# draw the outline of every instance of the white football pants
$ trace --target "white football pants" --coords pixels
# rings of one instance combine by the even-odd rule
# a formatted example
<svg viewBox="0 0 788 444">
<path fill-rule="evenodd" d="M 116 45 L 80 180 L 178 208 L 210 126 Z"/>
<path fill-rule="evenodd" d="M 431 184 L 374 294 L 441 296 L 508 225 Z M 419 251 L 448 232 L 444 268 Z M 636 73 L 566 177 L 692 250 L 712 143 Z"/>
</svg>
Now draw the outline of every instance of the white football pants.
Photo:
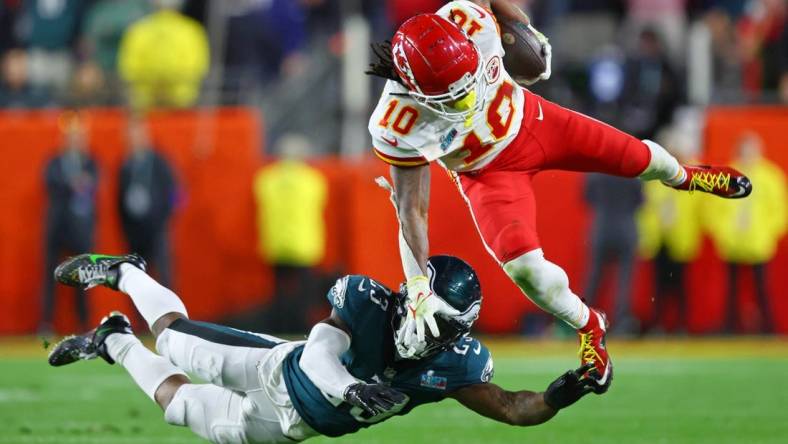
<svg viewBox="0 0 788 444">
<path fill-rule="evenodd" d="M 237 331 L 241 335 L 254 335 L 260 337 L 263 347 L 268 341 L 270 348 L 251 347 L 240 345 L 227 345 L 227 338 L 232 339 L 232 329 L 184 320 L 177 321 L 159 336 L 156 343 L 157 351 L 179 368 L 212 384 L 185 384 L 178 390 L 165 412 L 165 419 L 169 424 L 187 426 L 196 434 L 217 444 L 276 443 L 291 443 L 295 440 L 284 436 L 273 404 L 263 395 L 257 371 L 257 363 L 269 353 L 272 347 L 284 341 L 274 337 Z M 237 342 L 241 344 L 245 342 L 242 337 Z M 219 337 L 210 337 L 214 332 Z M 227 331 L 215 331 L 221 328 Z"/>
</svg>

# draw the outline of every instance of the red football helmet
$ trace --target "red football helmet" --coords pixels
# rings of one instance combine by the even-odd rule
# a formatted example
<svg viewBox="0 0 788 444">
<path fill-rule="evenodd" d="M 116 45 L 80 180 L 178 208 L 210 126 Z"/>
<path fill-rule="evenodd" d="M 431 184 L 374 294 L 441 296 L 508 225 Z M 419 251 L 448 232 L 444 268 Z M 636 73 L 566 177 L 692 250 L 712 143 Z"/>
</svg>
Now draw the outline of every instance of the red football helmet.
<svg viewBox="0 0 788 444">
<path fill-rule="evenodd" d="M 436 14 L 420 14 L 409 19 L 399 27 L 392 40 L 392 57 L 397 73 L 409 89 L 409 95 L 441 116 L 451 121 L 462 121 L 483 108 L 487 83 L 483 78 L 484 74 L 481 52 L 459 27 L 450 21 Z M 460 107 L 452 107 L 472 93 L 476 93 L 473 102 Z"/>
</svg>

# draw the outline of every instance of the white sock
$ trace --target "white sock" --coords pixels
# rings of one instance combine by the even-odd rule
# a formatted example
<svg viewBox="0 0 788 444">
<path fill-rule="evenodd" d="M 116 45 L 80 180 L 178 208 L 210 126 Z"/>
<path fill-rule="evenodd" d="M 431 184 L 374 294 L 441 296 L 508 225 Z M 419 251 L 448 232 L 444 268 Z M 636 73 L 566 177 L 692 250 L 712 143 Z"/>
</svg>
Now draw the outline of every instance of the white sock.
<svg viewBox="0 0 788 444">
<path fill-rule="evenodd" d="M 123 334 L 115 333 L 108 336 L 105 341 L 108 354 L 119 364 L 123 366 L 131 376 L 135 382 L 143 391 L 148 396 L 155 402 L 155 393 L 159 386 L 169 377 L 180 374 L 185 376 L 184 372 L 172 365 L 169 361 L 146 348 L 137 337 L 131 334 Z"/>
<path fill-rule="evenodd" d="M 130 296 L 137 309 L 151 328 L 157 319 L 168 313 L 177 312 L 187 316 L 187 311 L 183 303 L 175 293 L 161 285 L 143 271 L 126 262 L 120 265 L 120 280 L 118 284 L 119 289 Z"/>
<path fill-rule="evenodd" d="M 653 180 L 659 180 L 668 185 L 674 186 L 682 184 L 686 179 L 687 175 L 685 170 L 680 164 L 677 159 L 670 154 L 660 145 L 650 140 L 643 140 L 643 142 L 649 149 L 651 153 L 651 159 L 646 169 L 640 174 L 639 178 L 644 181 Z"/>
<path fill-rule="evenodd" d="M 566 273 L 560 267 L 545 259 L 541 249 L 536 249 L 524 254 L 517 258 L 504 264 L 503 269 L 525 294 L 532 301 L 543 310 L 554 315 L 577 330 L 587 325 L 589 317 L 589 309 L 583 301 L 571 291 Z"/>
</svg>

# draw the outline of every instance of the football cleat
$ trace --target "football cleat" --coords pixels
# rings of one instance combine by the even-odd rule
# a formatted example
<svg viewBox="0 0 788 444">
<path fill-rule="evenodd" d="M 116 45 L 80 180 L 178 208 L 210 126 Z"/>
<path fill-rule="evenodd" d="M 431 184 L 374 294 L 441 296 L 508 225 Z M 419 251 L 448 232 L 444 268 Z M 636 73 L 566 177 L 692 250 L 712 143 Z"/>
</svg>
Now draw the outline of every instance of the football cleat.
<svg viewBox="0 0 788 444">
<path fill-rule="evenodd" d="M 733 199 L 748 197 L 752 191 L 752 184 L 748 177 L 734 168 L 722 166 L 694 165 L 692 166 L 686 165 L 682 167 L 686 170 L 687 178 L 683 183 L 672 187 L 679 190 L 696 191 L 696 190 L 716 195 L 724 198 Z"/>
<path fill-rule="evenodd" d="M 589 319 L 585 327 L 578 330 L 580 342 L 579 355 L 581 359 L 581 365 L 593 364 L 594 368 L 588 372 L 588 376 L 592 377 L 596 382 L 596 386 L 593 391 L 598 394 L 605 393 L 611 385 L 613 373 L 613 366 L 606 349 L 605 341 L 606 331 L 609 326 L 606 316 L 603 312 L 590 308 Z"/>
<path fill-rule="evenodd" d="M 106 338 L 112 333 L 133 334 L 129 320 L 125 315 L 117 311 L 113 311 L 108 316 L 104 317 L 98 327 L 84 334 L 66 337 L 55 346 L 49 356 L 48 361 L 51 366 L 63 366 L 81 360 L 89 360 L 101 357 L 110 364 L 116 363 L 107 352 L 105 342 Z"/>
<path fill-rule="evenodd" d="M 102 285 L 117 291 L 120 278 L 119 265 L 123 263 L 128 263 L 144 271 L 146 267 L 146 261 L 136 253 L 118 256 L 95 254 L 83 254 L 71 257 L 60 263 L 54 272 L 55 280 L 66 285 L 86 290 L 98 285 Z"/>
</svg>

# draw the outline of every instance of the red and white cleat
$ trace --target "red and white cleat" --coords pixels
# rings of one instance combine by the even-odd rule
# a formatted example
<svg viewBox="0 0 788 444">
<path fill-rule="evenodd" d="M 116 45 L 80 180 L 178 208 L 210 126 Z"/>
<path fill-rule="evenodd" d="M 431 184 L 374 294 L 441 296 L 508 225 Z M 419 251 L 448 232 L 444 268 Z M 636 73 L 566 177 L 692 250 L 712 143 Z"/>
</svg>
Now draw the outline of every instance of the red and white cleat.
<svg viewBox="0 0 788 444">
<path fill-rule="evenodd" d="M 752 191 L 752 183 L 744 174 L 734 168 L 723 166 L 693 165 L 684 165 L 683 167 L 687 174 L 686 180 L 682 184 L 671 187 L 680 190 L 694 191 L 696 190 L 716 195 L 724 198 L 733 199 L 747 197 Z"/>
<path fill-rule="evenodd" d="M 609 325 L 606 316 L 603 312 L 590 308 L 589 319 L 587 325 L 578 330 L 580 341 L 580 346 L 579 353 L 581 360 L 581 366 L 593 362 L 594 368 L 589 372 L 589 376 L 596 380 L 597 386 L 594 390 L 597 394 L 605 393 L 611 385 L 613 374 L 613 366 L 608 354 L 605 343 L 605 339 L 606 331 Z"/>
</svg>

